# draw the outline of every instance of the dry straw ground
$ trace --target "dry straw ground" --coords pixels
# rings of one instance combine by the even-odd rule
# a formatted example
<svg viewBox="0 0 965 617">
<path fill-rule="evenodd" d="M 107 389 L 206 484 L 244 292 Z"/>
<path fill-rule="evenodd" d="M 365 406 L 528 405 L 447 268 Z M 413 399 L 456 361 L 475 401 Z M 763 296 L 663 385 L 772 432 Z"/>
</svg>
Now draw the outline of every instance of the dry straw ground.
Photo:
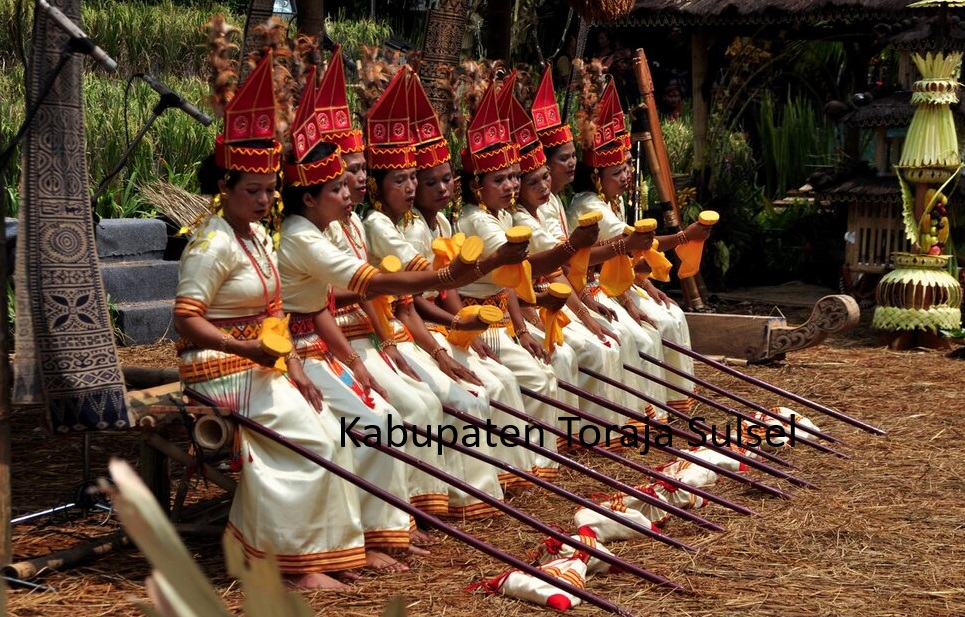
<svg viewBox="0 0 965 617">
<path fill-rule="evenodd" d="M 798 446 L 784 455 L 800 468 L 796 473 L 819 486 L 811 490 L 771 481 L 794 494 L 789 501 L 766 497 L 725 480 L 716 488 L 721 494 L 759 512 L 762 517 L 742 517 L 715 505 L 700 512 L 727 529 L 718 535 L 679 521 L 665 524 L 664 531 L 707 552 L 693 557 L 649 540 L 612 545 L 616 554 L 693 589 L 694 595 L 671 594 L 622 574 L 590 579 L 588 589 L 640 615 L 965 615 L 965 509 L 961 489 L 965 472 L 965 429 L 960 418 L 965 380 L 962 362 L 940 352 L 889 353 L 861 333 L 831 339 L 821 347 L 795 353 L 776 366 L 748 367 L 747 372 L 881 426 L 890 434 L 879 438 L 811 412 L 810 416 L 824 429 L 847 441 L 848 461 Z M 378 615 L 389 596 L 403 595 L 410 615 L 545 615 L 548 609 L 503 598 L 463 592 L 465 585 L 504 570 L 498 562 L 446 539 L 434 546 L 430 558 L 410 560 L 411 572 L 391 575 L 367 574 L 351 593 L 307 593 L 318 614 Z M 14 616 L 75 617 L 93 615 L 139 615 L 131 600 L 145 598 L 142 582 L 148 569 L 136 550 L 128 548 L 64 573 L 50 573 L 38 581 L 57 590 L 43 593 L 11 590 L 8 613 Z M 14 503 L 17 512 L 31 511 L 63 500 L 80 475 L 79 438 L 51 439 L 40 427 L 40 414 L 24 411 L 15 418 Z M 116 522 L 94 515 L 82 520 L 54 520 L 15 527 L 14 548 L 17 557 L 39 555 L 115 529 Z M 542 537 L 506 517 L 462 526 L 519 557 L 536 546 Z M 186 542 L 228 604 L 238 610 L 241 598 L 237 586 L 224 575 L 218 539 L 193 537 Z M 512 504 L 553 523 L 569 527 L 574 507 L 557 498 L 534 492 L 514 498 Z M 94 437 L 94 470 L 102 470 L 110 454 L 137 460 L 138 440 L 133 434 Z M 697 374 L 768 404 L 778 404 L 778 399 L 701 367 Z M 171 363 L 173 356 L 169 348 L 125 350 L 132 362 Z M 579 458 L 622 479 L 636 483 L 640 478 L 626 469 L 585 454 Z M 583 495 L 604 492 L 604 487 L 567 472 L 562 483 Z M 577 615 L 598 611 L 584 606 L 572 611 Z M 660 462 L 660 455 L 649 454 L 647 462 Z"/>
</svg>

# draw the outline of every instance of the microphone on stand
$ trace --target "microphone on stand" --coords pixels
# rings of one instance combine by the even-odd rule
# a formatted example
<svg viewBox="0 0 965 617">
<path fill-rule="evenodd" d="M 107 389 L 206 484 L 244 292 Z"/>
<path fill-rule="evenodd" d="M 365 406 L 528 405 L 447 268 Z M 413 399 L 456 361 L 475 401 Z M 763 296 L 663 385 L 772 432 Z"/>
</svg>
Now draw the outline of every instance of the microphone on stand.
<svg viewBox="0 0 965 617">
<path fill-rule="evenodd" d="M 189 101 L 186 100 L 163 83 L 151 75 L 147 74 L 139 74 L 138 76 L 156 92 L 161 96 L 161 104 L 167 107 L 178 108 L 199 122 L 206 126 L 210 125 L 213 121 L 211 117 L 204 113 Z"/>
<path fill-rule="evenodd" d="M 116 73 L 118 68 L 117 63 L 88 37 L 84 31 L 58 9 L 52 6 L 45 0 L 37 0 L 37 6 L 46 12 L 51 19 L 63 30 L 72 37 L 76 50 L 91 56 L 100 63 L 110 72 Z"/>
</svg>

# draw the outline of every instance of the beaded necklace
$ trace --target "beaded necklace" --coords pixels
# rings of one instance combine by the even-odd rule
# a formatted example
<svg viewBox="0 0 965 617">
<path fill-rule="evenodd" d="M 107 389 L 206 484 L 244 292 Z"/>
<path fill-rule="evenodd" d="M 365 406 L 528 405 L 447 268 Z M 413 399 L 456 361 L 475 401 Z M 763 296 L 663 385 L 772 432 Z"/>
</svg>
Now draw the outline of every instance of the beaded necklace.
<svg viewBox="0 0 965 617">
<path fill-rule="evenodd" d="M 341 220 L 340 221 L 340 227 L 354 252 L 359 259 L 368 262 L 368 253 L 364 242 L 362 239 L 361 230 L 356 226 L 354 221 L 351 220 L 347 223 Z M 359 244 L 357 245 L 349 228 L 349 224 L 358 236 L 359 240 Z"/>
<path fill-rule="evenodd" d="M 266 311 L 270 313 L 274 305 L 280 304 L 280 286 L 276 284 L 274 302 L 269 297 L 268 280 L 278 280 L 278 273 L 275 265 L 271 260 L 267 252 L 258 240 L 254 237 L 252 241 L 260 255 L 264 257 L 268 265 L 268 269 L 264 268 L 259 259 L 257 259 L 248 248 L 245 239 L 235 230 L 235 235 L 242 249 L 255 269 L 263 288 Z"/>
</svg>

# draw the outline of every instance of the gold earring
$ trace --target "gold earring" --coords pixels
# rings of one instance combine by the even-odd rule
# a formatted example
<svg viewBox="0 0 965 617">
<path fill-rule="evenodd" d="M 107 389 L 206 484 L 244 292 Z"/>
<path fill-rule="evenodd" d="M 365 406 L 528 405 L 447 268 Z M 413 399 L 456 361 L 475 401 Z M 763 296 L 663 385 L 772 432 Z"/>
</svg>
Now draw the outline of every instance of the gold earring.
<svg viewBox="0 0 965 617">
<path fill-rule="evenodd" d="M 488 213 L 489 211 L 484 202 L 482 197 L 482 193 L 480 189 L 475 190 L 475 194 L 477 201 L 477 205 L 481 211 Z"/>
<path fill-rule="evenodd" d="M 595 188 L 596 188 L 597 194 L 601 201 L 608 202 L 602 188 L 602 184 L 597 170 L 594 170 L 592 177 Z"/>
</svg>

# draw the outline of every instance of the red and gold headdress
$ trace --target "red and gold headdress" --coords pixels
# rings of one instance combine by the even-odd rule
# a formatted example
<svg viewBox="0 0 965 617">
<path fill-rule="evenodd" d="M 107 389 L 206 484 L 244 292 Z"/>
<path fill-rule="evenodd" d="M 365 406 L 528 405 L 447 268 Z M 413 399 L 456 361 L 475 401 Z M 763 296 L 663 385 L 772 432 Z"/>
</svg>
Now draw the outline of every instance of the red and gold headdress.
<svg viewBox="0 0 965 617">
<path fill-rule="evenodd" d="M 415 156 L 418 170 L 428 169 L 449 161 L 451 157 L 448 142 L 443 136 L 439 120 L 417 75 L 412 75 L 410 86 L 410 104 L 409 108 L 412 134 L 416 150 Z"/>
<path fill-rule="evenodd" d="M 629 147 L 624 116 L 614 84 L 612 80 L 607 82 L 600 97 L 596 112 L 595 127 L 592 137 L 592 143 L 583 149 L 583 161 L 586 165 L 598 169 L 622 164 L 626 159 L 626 153 Z"/>
<path fill-rule="evenodd" d="M 343 154 L 363 152 L 365 148 L 362 131 L 352 127 L 350 110 L 348 104 L 341 44 L 332 53 L 328 66 L 319 83 L 315 105 L 316 123 L 323 136 L 322 140 L 337 144 Z"/>
<path fill-rule="evenodd" d="M 484 174 L 508 167 L 518 161 L 518 147 L 511 139 L 508 118 L 502 117 L 499 111 L 494 83 L 491 82 L 469 124 L 467 131 L 467 146 L 461 152 L 463 169 L 476 174 Z"/>
<path fill-rule="evenodd" d="M 215 149 L 216 164 L 223 169 L 252 173 L 273 173 L 279 171 L 282 146 L 275 138 L 276 106 L 272 75 L 272 53 L 268 51 L 224 109 L 224 131 L 216 138 Z M 272 147 L 255 147 L 239 144 L 258 140 L 272 142 Z"/>
<path fill-rule="evenodd" d="M 515 84 L 518 73 L 514 70 L 504 81 L 502 88 L 498 95 L 500 109 L 508 107 L 511 138 L 517 145 L 520 152 L 520 161 L 521 175 L 525 175 L 543 166 L 546 162 L 545 154 L 532 119 L 515 96 L 514 91 Z"/>
<path fill-rule="evenodd" d="M 322 184 L 343 174 L 344 166 L 337 144 L 334 152 L 320 160 L 303 163 L 306 156 L 328 135 L 319 127 L 319 119 L 326 116 L 318 113 L 315 107 L 316 98 L 316 69 L 312 65 L 307 75 L 300 105 L 297 109 L 291 135 L 292 157 L 295 163 L 286 163 L 284 170 L 284 182 L 291 186 L 314 186 Z"/>
<path fill-rule="evenodd" d="M 548 65 L 540 82 L 540 83 L 532 105 L 532 117 L 540 142 L 547 148 L 559 146 L 572 141 L 573 139 L 571 128 L 568 124 L 563 124 L 558 106 L 556 101 L 551 69 Z"/>
<path fill-rule="evenodd" d="M 403 67 L 395 75 L 378 100 L 369 111 L 366 119 L 367 159 L 369 169 L 402 169 L 416 166 L 415 148 L 410 126 L 409 114 L 410 86 L 411 75 L 408 67 Z"/>
</svg>

